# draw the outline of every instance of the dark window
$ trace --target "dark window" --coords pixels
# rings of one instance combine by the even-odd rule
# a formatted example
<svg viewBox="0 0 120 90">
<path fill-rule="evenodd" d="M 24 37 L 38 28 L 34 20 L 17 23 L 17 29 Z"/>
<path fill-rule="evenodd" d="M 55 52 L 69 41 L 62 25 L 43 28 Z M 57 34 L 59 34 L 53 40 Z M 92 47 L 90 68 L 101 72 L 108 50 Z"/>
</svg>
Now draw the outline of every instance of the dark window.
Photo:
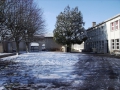
<svg viewBox="0 0 120 90">
<path fill-rule="evenodd" d="M 119 49 L 119 46 L 117 46 L 117 49 Z"/>
</svg>

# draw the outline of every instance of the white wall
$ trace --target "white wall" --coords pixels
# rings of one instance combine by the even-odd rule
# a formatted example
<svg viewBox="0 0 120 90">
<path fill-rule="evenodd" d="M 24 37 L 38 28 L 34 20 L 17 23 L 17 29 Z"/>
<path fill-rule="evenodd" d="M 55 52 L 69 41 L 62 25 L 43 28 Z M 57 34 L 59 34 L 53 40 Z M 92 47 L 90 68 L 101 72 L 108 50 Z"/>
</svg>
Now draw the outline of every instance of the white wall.
<svg viewBox="0 0 120 90">
<path fill-rule="evenodd" d="M 84 48 L 84 42 L 81 44 L 73 44 L 72 46 L 72 50 L 75 51 L 82 52 L 82 51 Z"/>
<path fill-rule="evenodd" d="M 112 45 L 111 41 L 112 39 L 116 40 L 114 39 L 119 39 L 119 42 L 120 42 L 120 14 L 119 17 L 113 19 L 107 22 L 106 24 L 107 28 L 106 26 L 107 29 L 108 37 L 109 44 L 108 42 L 110 53 L 114 51 L 112 50 L 116 50 L 117 49 L 112 49 Z M 117 21 L 118 19 L 118 27 L 117 31 L 114 27 L 115 30 L 111 30 L 111 26 L 110 26 L 112 22 L 113 22 Z M 120 43 L 119 43 L 119 47 L 120 47 Z M 120 50 L 120 49 L 119 48 L 119 50 Z"/>
</svg>

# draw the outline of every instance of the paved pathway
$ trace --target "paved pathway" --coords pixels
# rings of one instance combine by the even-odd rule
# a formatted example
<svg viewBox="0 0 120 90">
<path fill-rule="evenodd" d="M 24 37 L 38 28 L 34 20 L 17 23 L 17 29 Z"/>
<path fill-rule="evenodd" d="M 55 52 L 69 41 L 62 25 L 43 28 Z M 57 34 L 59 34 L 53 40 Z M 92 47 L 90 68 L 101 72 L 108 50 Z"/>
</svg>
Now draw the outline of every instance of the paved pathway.
<svg viewBox="0 0 120 90">
<path fill-rule="evenodd" d="M 4 58 L 5 59 L 0 62 L 0 89 L 4 89 L 9 90 L 10 88 L 13 90 L 120 90 L 120 59 L 107 57 L 98 56 L 87 54 L 71 53 L 67 53 L 47 52 L 38 52 L 40 53 L 36 53 L 22 54 L 18 56 L 19 57 L 15 56 Z"/>
</svg>

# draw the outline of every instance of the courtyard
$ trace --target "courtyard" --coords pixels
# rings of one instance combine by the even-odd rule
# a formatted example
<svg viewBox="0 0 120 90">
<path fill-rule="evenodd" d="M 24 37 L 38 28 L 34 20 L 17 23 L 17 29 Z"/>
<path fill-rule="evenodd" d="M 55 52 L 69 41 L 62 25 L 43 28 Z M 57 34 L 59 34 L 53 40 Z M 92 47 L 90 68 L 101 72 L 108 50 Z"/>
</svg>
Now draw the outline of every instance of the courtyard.
<svg viewBox="0 0 120 90">
<path fill-rule="evenodd" d="M 33 53 L 24 53 L 17 56 L 16 55 L 3 58 L 0 61 L 0 90 L 120 90 L 120 60 L 119 58 L 115 58 L 104 56 L 95 55 L 89 54 L 77 53 L 73 53 L 53 52 L 35 52 Z"/>
</svg>

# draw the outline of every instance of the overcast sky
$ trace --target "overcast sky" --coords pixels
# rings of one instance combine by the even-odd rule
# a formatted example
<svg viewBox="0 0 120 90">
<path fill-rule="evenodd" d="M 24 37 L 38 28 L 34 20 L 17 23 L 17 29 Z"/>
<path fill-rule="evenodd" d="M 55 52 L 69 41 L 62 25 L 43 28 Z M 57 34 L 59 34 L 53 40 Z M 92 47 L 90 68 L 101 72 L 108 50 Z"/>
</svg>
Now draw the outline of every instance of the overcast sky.
<svg viewBox="0 0 120 90">
<path fill-rule="evenodd" d="M 79 11 L 81 11 L 83 15 L 83 19 L 85 23 L 85 29 L 87 29 L 87 28 L 92 26 L 92 22 L 94 22 L 94 20 L 97 24 L 110 18 L 118 14 L 120 14 L 120 0 L 33 0 L 37 3 L 38 7 L 42 8 L 44 12 L 44 18 L 46 21 L 46 26 L 48 34 L 52 34 L 55 27 L 56 20 L 56 16 L 58 16 L 60 12 L 63 12 L 65 7 L 69 5 L 71 7 L 69 8 L 73 8 L 77 6 L 78 6 Z"/>
</svg>

